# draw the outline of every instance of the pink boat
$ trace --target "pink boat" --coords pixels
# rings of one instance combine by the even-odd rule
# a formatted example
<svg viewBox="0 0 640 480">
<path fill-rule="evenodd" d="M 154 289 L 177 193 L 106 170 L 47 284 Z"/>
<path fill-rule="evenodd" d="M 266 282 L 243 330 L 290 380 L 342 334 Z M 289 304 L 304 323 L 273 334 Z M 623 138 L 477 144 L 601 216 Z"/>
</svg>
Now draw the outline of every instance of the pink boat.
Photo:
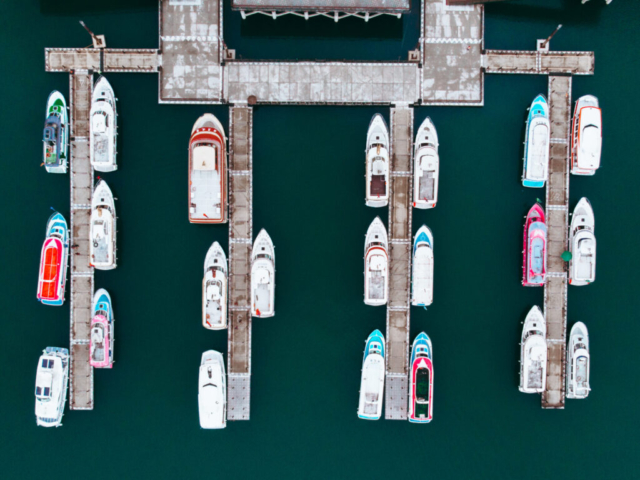
<svg viewBox="0 0 640 480">
<path fill-rule="evenodd" d="M 524 230 L 523 271 L 523 286 L 543 286 L 545 282 L 546 270 L 547 244 L 547 227 L 545 221 L 545 214 L 541 205 L 537 202 L 530 210 L 527 215 Z"/>
<path fill-rule="evenodd" d="M 94 315 L 91 322 L 90 349 L 90 365 L 95 368 L 113 368 L 113 315 L 111 303 L 111 299 L 107 291 L 103 289 L 99 289 L 94 295 L 93 310 Z"/>
</svg>

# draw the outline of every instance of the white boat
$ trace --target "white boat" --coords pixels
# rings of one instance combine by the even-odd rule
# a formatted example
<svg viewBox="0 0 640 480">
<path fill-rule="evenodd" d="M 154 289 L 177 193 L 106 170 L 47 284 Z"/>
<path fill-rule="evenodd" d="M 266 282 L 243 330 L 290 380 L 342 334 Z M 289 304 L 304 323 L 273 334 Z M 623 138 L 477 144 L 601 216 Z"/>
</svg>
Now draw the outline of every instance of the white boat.
<svg viewBox="0 0 640 480">
<path fill-rule="evenodd" d="M 204 429 L 221 429 L 226 427 L 226 403 L 227 399 L 226 390 L 226 382 L 224 362 L 222 354 L 214 350 L 210 350 L 202 353 L 201 365 L 199 371 L 199 390 L 198 397 L 200 426 Z"/>
<path fill-rule="evenodd" d="M 581 322 L 577 322 L 571 329 L 567 351 L 566 380 L 567 378 L 566 393 L 566 397 L 573 399 L 583 399 L 588 396 L 590 389 L 590 360 L 588 332 L 586 326 Z"/>
<path fill-rule="evenodd" d="M 416 136 L 414 156 L 414 186 L 413 205 L 415 208 L 426 209 L 435 208 L 438 197 L 439 170 L 438 139 L 436 130 L 430 118 L 428 116 L 419 128 Z"/>
<path fill-rule="evenodd" d="M 116 156 L 117 123 L 116 104 L 116 100 L 112 87 L 105 77 L 99 77 L 94 86 L 91 102 L 90 119 L 90 160 L 91 164 L 96 171 L 105 172 L 115 171 L 117 169 Z"/>
<path fill-rule="evenodd" d="M 388 297 L 388 246 L 387 233 L 384 225 L 378 216 L 376 217 L 369 227 L 366 235 L 364 252 L 365 252 L 364 262 L 365 266 L 364 279 L 364 303 L 368 305 L 377 306 L 386 305 Z"/>
<path fill-rule="evenodd" d="M 540 94 L 535 98 L 530 107 L 526 125 L 525 153 L 524 160 L 522 182 L 525 187 L 539 188 L 543 187 L 548 177 L 550 133 L 549 119 L 547 99 L 544 95 Z"/>
<path fill-rule="evenodd" d="M 379 330 L 375 330 L 367 339 L 364 354 L 362 370 L 358 412 L 358 417 L 362 419 L 373 420 L 377 420 L 381 417 L 383 398 L 385 374 L 385 343 L 383 335 Z"/>
<path fill-rule="evenodd" d="M 227 266 L 227 258 L 222 248 L 217 241 L 212 244 L 207 253 L 204 264 L 204 274 L 202 286 L 202 316 L 203 326 L 208 329 L 215 330 L 227 328 L 227 307 L 228 289 Z"/>
<path fill-rule="evenodd" d="M 36 396 L 35 408 L 36 422 L 38 426 L 49 427 L 60 427 L 66 403 L 69 368 L 69 353 L 67 349 L 54 347 L 47 347 L 39 359 L 36 376 L 35 398 Z"/>
<path fill-rule="evenodd" d="M 90 227 L 90 261 L 91 265 L 100 270 L 108 270 L 116 268 L 116 218 L 114 201 L 112 193 L 105 181 L 101 179 L 96 185 L 93 193 L 91 210 Z"/>
<path fill-rule="evenodd" d="M 53 91 L 49 96 L 47 103 L 45 126 L 43 133 L 43 149 L 44 165 L 48 173 L 66 173 L 68 165 L 69 131 L 69 120 L 66 101 L 63 95 L 57 91 Z"/>
<path fill-rule="evenodd" d="M 545 390 L 546 382 L 547 356 L 546 329 L 546 321 L 539 307 L 534 306 L 529 312 L 525 320 L 523 328 L 521 341 L 520 382 L 519 391 L 526 393 L 540 393 Z"/>
<path fill-rule="evenodd" d="M 425 307 L 432 304 L 433 298 L 433 275 L 434 267 L 433 244 L 433 237 L 429 228 L 424 224 L 417 232 L 414 240 L 412 262 L 412 305 Z"/>
<path fill-rule="evenodd" d="M 389 175 L 390 167 L 389 144 L 389 131 L 386 123 L 381 114 L 375 114 L 370 123 L 367 135 L 366 154 L 366 205 L 372 207 L 383 207 L 388 204 L 389 194 Z"/>
<path fill-rule="evenodd" d="M 266 230 L 262 229 L 257 236 L 252 249 L 251 274 L 251 301 L 252 316 L 263 318 L 274 316 L 275 284 L 275 257 L 274 246 L 272 241 Z"/>
<path fill-rule="evenodd" d="M 572 257 L 569 263 L 569 282 L 571 285 L 580 286 L 589 284 L 595 281 L 596 261 L 596 239 L 594 234 L 595 224 L 593 210 L 590 203 L 586 197 L 582 197 L 576 206 L 573 213 L 570 231 L 569 246 Z"/>
<path fill-rule="evenodd" d="M 596 171 L 600 166 L 602 145 L 602 122 L 601 111 L 598 100 L 595 96 L 589 95 L 585 95 L 577 100 L 574 112 L 573 121 L 571 163 L 571 173 L 577 175 L 594 175 Z"/>
</svg>

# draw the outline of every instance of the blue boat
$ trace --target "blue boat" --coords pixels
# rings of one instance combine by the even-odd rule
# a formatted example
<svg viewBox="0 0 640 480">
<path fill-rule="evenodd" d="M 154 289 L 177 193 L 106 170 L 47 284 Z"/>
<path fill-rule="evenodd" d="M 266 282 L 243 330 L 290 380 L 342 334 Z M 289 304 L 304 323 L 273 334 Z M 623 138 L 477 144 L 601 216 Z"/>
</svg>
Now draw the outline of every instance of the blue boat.
<svg viewBox="0 0 640 480">
<path fill-rule="evenodd" d="M 109 293 L 104 289 L 100 289 L 94 293 L 93 301 L 90 343 L 90 364 L 95 368 L 112 368 L 113 364 L 114 330 L 114 319 L 111 299 Z"/>
<path fill-rule="evenodd" d="M 522 182 L 524 187 L 539 188 L 543 187 L 548 177 L 549 151 L 550 136 L 549 115 L 549 110 L 547 100 L 545 96 L 541 94 L 535 98 L 530 107 L 526 125 L 526 129 L 523 172 Z"/>
<path fill-rule="evenodd" d="M 385 373 L 385 341 L 382 333 L 378 330 L 374 330 L 369 336 L 367 340 L 364 352 L 359 403 L 358 413 L 358 417 L 362 419 L 373 420 L 377 420 L 381 417 L 384 387 Z"/>
</svg>

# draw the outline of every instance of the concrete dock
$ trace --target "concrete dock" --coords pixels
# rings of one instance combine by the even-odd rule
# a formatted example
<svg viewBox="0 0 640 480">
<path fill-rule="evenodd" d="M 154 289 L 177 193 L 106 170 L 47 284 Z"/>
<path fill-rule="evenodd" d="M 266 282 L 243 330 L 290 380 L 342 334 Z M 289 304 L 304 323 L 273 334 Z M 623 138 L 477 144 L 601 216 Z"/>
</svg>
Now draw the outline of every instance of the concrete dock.
<svg viewBox="0 0 640 480">
<path fill-rule="evenodd" d="M 385 418 L 395 420 L 406 420 L 408 407 L 408 370 L 410 339 L 410 300 L 412 219 L 413 139 L 413 109 L 407 106 L 398 106 L 391 109 L 390 115 L 391 125 L 391 153 L 390 190 L 388 232 L 389 240 L 389 298 L 387 306 L 387 316 L 386 339 L 387 346 L 386 363 Z"/>
<path fill-rule="evenodd" d="M 544 312 L 547 324 L 548 359 L 546 389 L 542 396 L 542 408 L 564 408 L 565 400 L 565 359 L 567 316 L 567 266 L 560 256 L 568 247 L 569 197 L 569 163 L 571 135 L 570 129 L 571 107 L 572 77 L 551 75 L 548 81 L 548 94 L 550 113 L 551 142 L 550 146 L 549 175 L 546 191 L 546 215 L 548 230 L 548 252 L 547 279 L 544 289 Z"/>
<path fill-rule="evenodd" d="M 90 355 L 89 348 L 92 299 L 94 290 L 94 278 L 89 259 L 90 215 L 93 181 L 93 170 L 90 164 L 89 151 L 89 117 L 93 84 L 93 75 L 86 71 L 76 71 L 70 78 L 70 201 L 71 205 L 70 226 L 70 243 L 74 247 L 70 249 L 70 279 L 71 283 L 70 294 L 70 351 L 71 355 L 70 374 L 70 408 L 76 410 L 93 410 L 93 367 L 89 364 Z"/>
<path fill-rule="evenodd" d="M 231 107 L 229 114 L 229 244 L 230 251 L 229 272 L 229 315 L 228 338 L 228 386 L 227 419 L 232 420 L 249 420 L 250 416 L 251 335 L 251 316 L 250 291 L 251 255 L 253 239 L 252 230 L 252 202 L 253 198 L 252 163 L 252 140 L 253 112 L 251 107 Z"/>
</svg>

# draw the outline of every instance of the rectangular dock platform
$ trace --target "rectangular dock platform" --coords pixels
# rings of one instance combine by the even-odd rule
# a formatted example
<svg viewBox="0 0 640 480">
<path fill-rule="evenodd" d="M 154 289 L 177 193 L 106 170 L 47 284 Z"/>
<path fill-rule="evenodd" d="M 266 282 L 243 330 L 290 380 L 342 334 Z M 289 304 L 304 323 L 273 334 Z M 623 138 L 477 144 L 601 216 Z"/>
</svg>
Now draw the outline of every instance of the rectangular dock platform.
<svg viewBox="0 0 640 480">
<path fill-rule="evenodd" d="M 229 114 L 229 243 L 230 252 L 229 273 L 229 315 L 228 338 L 228 382 L 227 419 L 232 420 L 250 420 L 251 334 L 252 323 L 250 297 L 252 236 L 252 202 L 253 198 L 252 167 L 252 140 L 253 112 L 251 107 L 231 107 Z"/>
<path fill-rule="evenodd" d="M 387 307 L 387 317 L 386 340 L 387 345 L 386 364 L 385 419 L 396 420 L 406 420 L 408 407 L 408 379 L 410 307 L 411 249 L 412 192 L 413 152 L 413 109 L 407 106 L 399 106 L 391 109 L 390 115 L 391 151 L 390 192 L 388 232 L 389 240 L 389 295 Z"/>
</svg>

